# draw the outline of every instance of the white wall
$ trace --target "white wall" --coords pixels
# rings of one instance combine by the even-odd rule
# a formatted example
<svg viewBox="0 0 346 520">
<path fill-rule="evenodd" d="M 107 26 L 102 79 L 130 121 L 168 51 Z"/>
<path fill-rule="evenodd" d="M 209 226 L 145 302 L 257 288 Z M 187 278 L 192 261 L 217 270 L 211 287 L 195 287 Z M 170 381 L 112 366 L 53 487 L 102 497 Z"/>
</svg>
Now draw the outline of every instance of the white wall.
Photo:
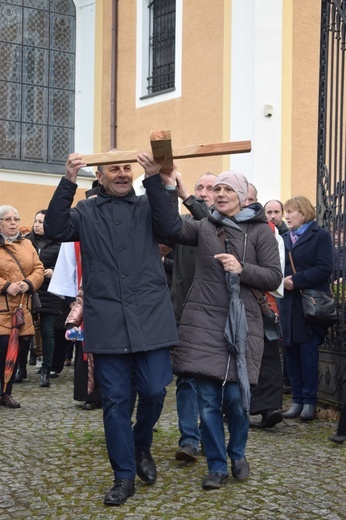
<svg viewBox="0 0 346 520">
<path fill-rule="evenodd" d="M 74 0 L 76 8 L 76 80 L 75 87 L 76 91 L 75 102 L 75 150 L 84 153 L 92 153 L 94 146 L 94 104 L 95 70 L 95 0 Z"/>
<path fill-rule="evenodd" d="M 279 198 L 281 171 L 281 135 L 282 47 L 282 0 L 232 0 L 231 82 L 231 105 L 230 124 L 232 141 L 252 140 L 252 152 L 248 154 L 239 154 L 231 156 L 231 168 L 241 171 L 258 189 L 260 202 L 264 203 L 271 198 Z M 273 116 L 265 117 L 263 107 L 267 104 L 273 106 Z"/>
</svg>

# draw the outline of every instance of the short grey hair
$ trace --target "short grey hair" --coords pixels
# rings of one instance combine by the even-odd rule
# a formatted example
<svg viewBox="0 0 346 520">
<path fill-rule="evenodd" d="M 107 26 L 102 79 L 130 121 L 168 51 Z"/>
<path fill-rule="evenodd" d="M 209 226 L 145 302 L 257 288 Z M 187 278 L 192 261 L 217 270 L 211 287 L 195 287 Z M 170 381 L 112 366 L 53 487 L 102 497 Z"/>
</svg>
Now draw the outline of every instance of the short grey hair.
<svg viewBox="0 0 346 520">
<path fill-rule="evenodd" d="M 11 211 L 13 211 L 18 217 L 18 210 L 15 208 L 9 205 L 3 205 L 1 206 L 0 207 L 0 218 L 1 218 L 5 215 Z"/>
</svg>

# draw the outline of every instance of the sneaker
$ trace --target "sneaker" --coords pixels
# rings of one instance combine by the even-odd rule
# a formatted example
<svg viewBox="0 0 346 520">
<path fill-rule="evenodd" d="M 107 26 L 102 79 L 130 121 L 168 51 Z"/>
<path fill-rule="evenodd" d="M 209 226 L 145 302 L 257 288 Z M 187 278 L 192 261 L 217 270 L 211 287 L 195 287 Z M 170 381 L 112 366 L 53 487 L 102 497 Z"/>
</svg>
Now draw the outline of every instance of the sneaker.
<svg viewBox="0 0 346 520">
<path fill-rule="evenodd" d="M 222 485 L 226 483 L 228 479 L 228 474 L 222 474 L 215 472 L 211 472 L 203 479 L 202 484 L 202 488 L 206 490 L 208 490 L 219 489 Z"/>
<path fill-rule="evenodd" d="M 59 377 L 59 373 L 58 373 L 55 371 L 50 371 L 49 376 L 52 379 L 57 378 Z"/>
<path fill-rule="evenodd" d="M 199 454 L 199 452 L 197 448 L 191 444 L 190 443 L 186 443 L 176 451 L 175 455 L 175 459 L 178 461 L 193 462 L 197 461 Z"/>
</svg>

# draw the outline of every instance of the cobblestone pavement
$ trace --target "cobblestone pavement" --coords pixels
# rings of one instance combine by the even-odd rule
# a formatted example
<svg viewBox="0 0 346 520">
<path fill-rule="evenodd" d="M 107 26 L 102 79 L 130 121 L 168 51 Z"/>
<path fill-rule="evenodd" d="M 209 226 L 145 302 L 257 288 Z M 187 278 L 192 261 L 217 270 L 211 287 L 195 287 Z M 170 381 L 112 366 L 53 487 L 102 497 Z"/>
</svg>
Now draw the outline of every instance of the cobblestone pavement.
<svg viewBox="0 0 346 520">
<path fill-rule="evenodd" d="M 22 405 L 21 409 L 13 410 L 0 407 L 1 434 L 0 493 L 0 519 L 60 519 L 64 520 L 113 519 L 167 519 L 172 520 L 199 519 L 312 520 L 318 519 L 339 520 L 346 518 L 346 445 L 338 446 L 328 441 L 328 435 L 334 432 L 335 422 L 320 418 L 314 422 L 305 424 L 295 420 L 286 421 L 270 430 L 250 429 L 247 453 L 251 468 L 250 478 L 246 482 L 240 483 L 231 479 L 218 491 L 203 491 L 200 481 L 207 471 L 205 458 L 201 457 L 198 462 L 188 464 L 175 461 L 174 454 L 177 447 L 178 436 L 173 383 L 169 388 L 164 410 L 154 437 L 153 453 L 158 469 L 158 480 L 154 486 L 147 486 L 136 478 L 136 495 L 120 507 L 107 507 L 103 505 L 103 497 L 112 484 L 112 475 L 105 448 L 101 410 L 83 411 L 79 403 L 73 401 L 73 367 L 66 367 L 59 378 L 52 380 L 50 388 L 39 388 L 35 367 L 29 367 L 28 379 L 21 384 L 14 385 L 13 395 Z"/>
</svg>

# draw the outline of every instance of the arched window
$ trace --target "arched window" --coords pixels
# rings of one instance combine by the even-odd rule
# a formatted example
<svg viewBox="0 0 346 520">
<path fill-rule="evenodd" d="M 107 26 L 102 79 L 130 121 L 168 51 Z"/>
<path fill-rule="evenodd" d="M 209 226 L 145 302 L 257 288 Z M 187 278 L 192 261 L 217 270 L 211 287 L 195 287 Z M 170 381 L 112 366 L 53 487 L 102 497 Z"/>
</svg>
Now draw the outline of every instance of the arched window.
<svg viewBox="0 0 346 520">
<path fill-rule="evenodd" d="M 65 164 L 67 154 L 74 150 L 75 85 L 75 44 L 76 20 L 75 7 L 72 0 L 13 0 L 0 2 L 0 163 L 2 168 L 23 169 L 34 171 L 61 171 L 61 165 Z"/>
</svg>

